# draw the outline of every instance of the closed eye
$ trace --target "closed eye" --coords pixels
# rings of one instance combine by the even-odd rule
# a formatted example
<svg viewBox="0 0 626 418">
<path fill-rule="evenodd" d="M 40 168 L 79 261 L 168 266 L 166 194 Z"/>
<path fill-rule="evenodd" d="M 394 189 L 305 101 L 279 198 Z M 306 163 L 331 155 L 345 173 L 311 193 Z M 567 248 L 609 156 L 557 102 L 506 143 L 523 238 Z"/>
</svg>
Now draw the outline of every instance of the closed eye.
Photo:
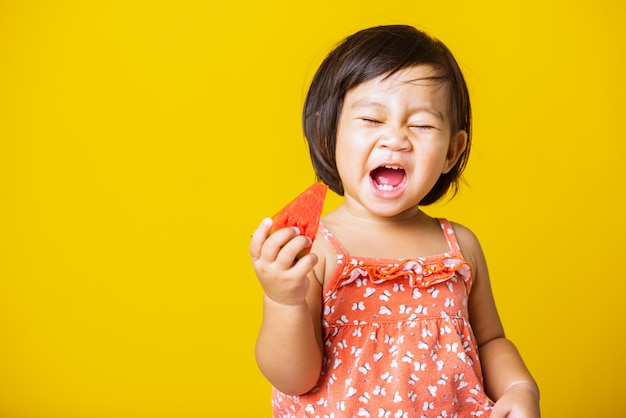
<svg viewBox="0 0 626 418">
<path fill-rule="evenodd" d="M 371 125 L 377 125 L 382 123 L 382 122 L 376 119 L 365 117 L 361 117 L 363 118 L 359 118 L 366 124 Z"/>
<path fill-rule="evenodd" d="M 412 130 L 420 132 L 427 132 L 437 129 L 433 126 L 429 125 L 415 125 L 410 127 Z"/>
</svg>

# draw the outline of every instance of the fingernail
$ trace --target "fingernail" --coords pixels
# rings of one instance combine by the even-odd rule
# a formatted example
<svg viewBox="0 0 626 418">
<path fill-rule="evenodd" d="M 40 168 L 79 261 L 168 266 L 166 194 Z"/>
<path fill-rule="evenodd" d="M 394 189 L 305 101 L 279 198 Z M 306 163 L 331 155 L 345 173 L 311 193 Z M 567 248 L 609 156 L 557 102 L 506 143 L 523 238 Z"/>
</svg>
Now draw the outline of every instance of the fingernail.
<svg viewBox="0 0 626 418">
<path fill-rule="evenodd" d="M 300 229 L 298 227 L 294 226 L 292 228 L 294 229 L 297 235 L 300 235 Z"/>
</svg>

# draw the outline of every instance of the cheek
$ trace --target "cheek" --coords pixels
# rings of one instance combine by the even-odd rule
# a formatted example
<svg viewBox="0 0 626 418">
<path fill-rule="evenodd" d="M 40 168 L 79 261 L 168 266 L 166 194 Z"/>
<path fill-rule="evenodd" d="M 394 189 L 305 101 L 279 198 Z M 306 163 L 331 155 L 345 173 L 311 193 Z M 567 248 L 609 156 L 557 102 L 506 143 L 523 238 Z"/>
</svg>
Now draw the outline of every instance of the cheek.
<svg viewBox="0 0 626 418">
<path fill-rule="evenodd" d="M 416 166 L 418 170 L 422 167 L 423 169 L 433 173 L 435 175 L 439 176 L 446 167 L 447 157 L 447 147 L 441 146 L 437 146 L 433 147 L 424 147 L 424 149 L 415 149 L 416 162 Z"/>
<path fill-rule="evenodd" d="M 349 175 L 355 171 L 348 168 L 355 165 L 350 158 L 348 158 L 346 150 L 342 150 L 338 149 L 336 156 L 336 163 L 337 171 L 343 183 L 351 176 Z"/>
<path fill-rule="evenodd" d="M 335 159 L 337 170 L 343 184 L 344 188 L 350 190 L 352 185 L 356 184 L 366 174 L 363 172 L 367 161 L 367 153 L 360 147 L 356 144 L 345 141 L 338 140 L 336 148 L 336 154 Z"/>
<path fill-rule="evenodd" d="M 353 141 L 351 142 L 349 138 L 342 134 L 341 130 L 338 131 L 335 148 L 335 159 L 337 167 L 343 177 L 345 169 L 351 165 L 356 164 L 356 157 L 358 154 L 357 145 Z"/>
</svg>

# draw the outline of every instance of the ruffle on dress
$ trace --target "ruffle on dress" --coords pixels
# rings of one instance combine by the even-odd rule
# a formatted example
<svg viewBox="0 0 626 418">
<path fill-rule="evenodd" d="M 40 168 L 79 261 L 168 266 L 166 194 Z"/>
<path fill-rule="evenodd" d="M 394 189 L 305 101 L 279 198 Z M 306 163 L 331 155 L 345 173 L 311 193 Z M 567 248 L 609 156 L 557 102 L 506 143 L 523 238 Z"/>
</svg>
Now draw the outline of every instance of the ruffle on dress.
<svg viewBox="0 0 626 418">
<path fill-rule="evenodd" d="M 455 276 L 460 277 L 465 283 L 471 279 L 471 266 L 464 259 L 453 257 L 445 257 L 433 262 L 427 262 L 422 258 L 415 258 L 405 259 L 398 263 L 385 264 L 374 259 L 370 260 L 358 260 L 353 258 L 350 262 L 346 264 L 337 287 L 341 287 L 349 284 L 360 278 L 368 278 L 371 283 L 379 284 L 385 281 L 400 279 L 407 279 L 411 287 L 426 288 L 445 281 Z"/>
</svg>

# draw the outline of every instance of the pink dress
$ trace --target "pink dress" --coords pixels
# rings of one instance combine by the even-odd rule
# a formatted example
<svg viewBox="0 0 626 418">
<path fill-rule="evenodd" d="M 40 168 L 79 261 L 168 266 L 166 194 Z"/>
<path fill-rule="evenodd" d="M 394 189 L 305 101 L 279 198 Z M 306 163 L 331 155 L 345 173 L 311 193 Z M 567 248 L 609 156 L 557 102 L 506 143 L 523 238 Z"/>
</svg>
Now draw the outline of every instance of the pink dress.
<svg viewBox="0 0 626 418">
<path fill-rule="evenodd" d="M 451 225 L 446 219 L 439 219 L 440 224 L 450 251 L 440 255 L 407 259 L 380 259 L 350 256 L 324 225 L 319 228 L 338 254 L 338 265 L 324 291 L 322 326 L 325 352 L 321 375 L 315 388 L 302 396 L 288 396 L 274 388 L 272 401 L 274 417 L 475 417 L 489 417 L 493 405 L 485 395 L 476 342 L 468 318 L 468 298 L 473 278 L 471 268 L 462 255 Z"/>
</svg>

